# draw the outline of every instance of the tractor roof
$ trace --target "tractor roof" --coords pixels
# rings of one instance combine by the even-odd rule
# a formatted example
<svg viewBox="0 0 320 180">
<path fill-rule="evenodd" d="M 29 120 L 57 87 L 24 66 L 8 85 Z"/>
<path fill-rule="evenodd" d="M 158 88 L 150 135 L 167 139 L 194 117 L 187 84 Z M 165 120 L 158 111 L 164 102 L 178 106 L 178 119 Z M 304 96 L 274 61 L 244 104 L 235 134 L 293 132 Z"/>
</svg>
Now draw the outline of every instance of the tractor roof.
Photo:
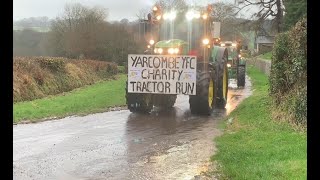
<svg viewBox="0 0 320 180">
<path fill-rule="evenodd" d="M 188 44 L 188 43 L 182 40 L 178 39 L 169 39 L 171 40 L 166 40 L 157 42 L 155 45 L 155 47 L 162 48 L 166 48 L 175 47 L 183 45 Z"/>
</svg>

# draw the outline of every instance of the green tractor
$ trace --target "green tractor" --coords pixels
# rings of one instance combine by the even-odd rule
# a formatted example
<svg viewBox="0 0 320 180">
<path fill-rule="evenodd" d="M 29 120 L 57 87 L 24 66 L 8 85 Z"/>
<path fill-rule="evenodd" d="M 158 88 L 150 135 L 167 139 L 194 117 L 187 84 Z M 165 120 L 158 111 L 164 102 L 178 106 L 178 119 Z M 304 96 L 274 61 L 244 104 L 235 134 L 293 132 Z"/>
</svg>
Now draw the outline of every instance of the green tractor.
<svg viewBox="0 0 320 180">
<path fill-rule="evenodd" d="M 211 10 L 209 6 L 206 11 L 198 11 L 178 12 L 172 12 L 160 14 L 163 19 L 161 22 L 158 13 L 153 11 L 153 17 L 148 20 L 153 26 L 151 33 L 154 38 L 149 41 L 148 48 L 143 55 L 128 55 L 128 67 L 133 67 L 130 72 L 134 75 L 128 74 L 128 79 L 126 87 L 126 101 L 128 109 L 132 112 L 138 112 L 149 113 L 154 106 L 162 108 L 170 108 L 174 106 L 178 94 L 182 94 L 189 95 L 189 100 L 190 110 L 192 114 L 205 115 L 210 115 L 214 108 L 224 109 L 227 103 L 228 85 L 228 69 L 227 65 L 228 57 L 228 52 L 227 48 L 214 45 L 212 34 L 212 19 L 209 15 Z M 159 80 L 152 85 L 153 82 L 143 82 L 139 92 L 133 92 L 134 82 L 128 82 L 130 78 L 137 74 L 145 80 L 157 72 L 154 62 L 157 58 L 163 60 L 167 58 L 180 58 L 180 61 L 175 61 L 176 64 L 184 64 L 181 59 L 194 59 L 195 66 L 190 65 L 191 70 L 193 66 L 196 73 L 183 74 L 192 76 L 195 81 L 194 87 L 188 83 L 187 89 L 196 90 L 192 93 L 184 92 L 184 89 L 178 93 L 174 92 L 169 94 L 159 90 L 156 92 L 151 89 L 158 87 L 162 82 Z M 141 64 L 146 63 L 153 64 L 153 70 L 149 69 L 143 72 L 150 72 L 146 74 L 137 70 L 136 66 L 132 66 L 132 57 L 141 58 Z M 170 31 L 167 30 L 168 26 L 164 21 L 168 18 L 171 22 L 176 18 L 181 20 L 173 25 L 178 29 L 169 28 Z M 155 9 L 161 12 L 158 5 Z M 159 21 L 154 22 L 155 18 Z M 186 20 L 182 20 L 185 16 Z M 192 27 L 190 25 L 192 20 Z M 158 40 L 156 43 L 154 39 Z"/>
<path fill-rule="evenodd" d="M 227 62 L 229 78 L 232 79 L 236 79 L 237 81 L 237 87 L 244 87 L 245 85 L 245 80 L 246 66 L 246 62 L 244 58 L 242 57 L 241 52 L 241 44 L 236 42 L 229 41 L 225 41 L 220 44 L 220 46 L 225 47 L 228 49 L 228 55 L 229 53 L 228 60 L 228 64 Z"/>
</svg>

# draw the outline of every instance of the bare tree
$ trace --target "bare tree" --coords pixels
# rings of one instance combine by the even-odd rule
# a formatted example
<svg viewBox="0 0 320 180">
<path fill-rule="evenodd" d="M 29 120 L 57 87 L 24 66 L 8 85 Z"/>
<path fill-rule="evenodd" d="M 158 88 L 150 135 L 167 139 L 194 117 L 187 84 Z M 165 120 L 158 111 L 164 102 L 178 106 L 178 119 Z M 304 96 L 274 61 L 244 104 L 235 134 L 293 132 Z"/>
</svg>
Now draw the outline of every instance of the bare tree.
<svg viewBox="0 0 320 180">
<path fill-rule="evenodd" d="M 151 11 L 149 10 L 151 9 L 146 8 L 139 10 L 139 11 L 136 15 L 136 16 L 139 20 L 143 20 L 147 18 L 147 14 Z"/>
<path fill-rule="evenodd" d="M 187 4 L 185 0 L 159 0 L 157 1 L 156 1 L 155 5 L 159 5 L 162 9 L 163 11 L 178 10 L 183 11 L 187 9 L 188 9 L 188 8 Z"/>
<path fill-rule="evenodd" d="M 236 16 L 236 7 L 231 4 L 227 3 L 217 2 L 219 3 L 214 3 L 212 4 L 213 8 L 212 14 L 211 14 L 215 20 L 215 21 L 224 22 L 224 21 L 234 19 Z"/>
<path fill-rule="evenodd" d="M 221 22 L 221 38 L 224 40 L 234 40 L 238 38 L 240 33 L 239 33 L 242 29 L 241 23 L 242 21 L 241 20 L 236 18 L 236 13 L 237 7 L 230 3 L 216 2 L 218 3 L 213 3 L 209 5 L 213 6 L 211 15 L 216 22 Z"/>
<path fill-rule="evenodd" d="M 52 47 L 56 48 L 56 53 L 59 55 L 75 58 L 79 57 L 81 54 L 87 57 L 101 59 L 101 53 L 97 52 L 98 48 L 103 41 L 105 39 L 103 35 L 105 32 L 105 24 L 104 20 L 106 17 L 105 9 L 99 8 L 98 7 L 90 8 L 84 6 L 80 4 L 67 4 L 65 8 L 64 14 L 60 17 L 53 21 L 51 29 L 52 29 L 51 35 Z"/>
<path fill-rule="evenodd" d="M 257 17 L 258 18 L 257 22 L 261 23 L 268 18 L 271 17 L 271 19 L 275 20 L 275 24 L 277 32 L 281 32 L 281 31 L 283 27 L 283 21 L 284 11 L 283 0 L 238 0 L 238 2 L 240 6 L 238 12 L 249 6 L 255 6 L 259 7 L 258 12 L 253 13 L 253 17 Z"/>
</svg>

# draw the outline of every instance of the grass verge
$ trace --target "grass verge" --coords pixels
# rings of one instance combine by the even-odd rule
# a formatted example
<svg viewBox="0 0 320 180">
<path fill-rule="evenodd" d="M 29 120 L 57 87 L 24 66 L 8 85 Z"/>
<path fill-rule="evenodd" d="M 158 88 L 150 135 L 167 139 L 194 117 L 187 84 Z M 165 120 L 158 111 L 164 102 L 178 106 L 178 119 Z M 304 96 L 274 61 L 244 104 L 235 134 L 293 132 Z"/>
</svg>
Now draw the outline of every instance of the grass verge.
<svg viewBox="0 0 320 180">
<path fill-rule="evenodd" d="M 271 60 L 272 56 L 272 51 L 268 52 L 258 55 L 260 56 L 257 57 L 267 60 Z"/>
<path fill-rule="evenodd" d="M 271 118 L 271 100 L 268 94 L 268 77 L 255 68 L 248 66 L 248 74 L 251 78 L 254 90 L 252 96 L 244 100 L 226 119 L 234 118 L 232 122 L 223 126 L 224 131 L 223 135 L 215 139 L 218 150 L 217 154 L 211 157 L 211 161 L 216 161 L 219 165 L 218 172 L 212 172 L 222 174 L 221 179 L 306 179 L 307 167 L 307 137 L 305 132 L 295 130 L 287 123 L 281 122 L 277 122 Z"/>
<path fill-rule="evenodd" d="M 70 92 L 46 98 L 23 102 L 15 103 L 13 106 L 13 118 L 14 123 L 18 123 L 23 120 L 37 121 L 42 118 L 53 117 L 63 117 L 71 115 L 82 115 L 97 112 L 105 111 L 109 107 L 120 106 L 125 104 L 125 87 L 126 75 L 119 75 L 116 80 L 112 80 L 99 82 L 93 85 L 82 88 L 76 89 Z"/>
</svg>

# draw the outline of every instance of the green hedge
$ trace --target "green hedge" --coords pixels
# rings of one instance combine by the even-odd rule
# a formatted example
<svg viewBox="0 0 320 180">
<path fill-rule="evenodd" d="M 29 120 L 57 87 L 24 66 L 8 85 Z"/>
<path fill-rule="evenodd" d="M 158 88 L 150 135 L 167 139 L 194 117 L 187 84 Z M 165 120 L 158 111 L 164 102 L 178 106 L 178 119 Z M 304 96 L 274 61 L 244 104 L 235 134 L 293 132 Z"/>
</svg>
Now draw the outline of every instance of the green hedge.
<svg viewBox="0 0 320 180">
<path fill-rule="evenodd" d="M 103 61 L 89 60 L 80 60 L 57 57 L 13 57 L 13 101 L 16 102 L 32 100 L 73 90 L 73 89 L 92 84 L 98 81 L 107 79 L 118 73 L 118 69 L 116 64 Z"/>
<path fill-rule="evenodd" d="M 269 79 L 270 83 L 270 94 L 273 98 L 275 108 L 286 113 L 278 118 L 289 119 L 296 124 L 306 126 L 307 116 L 307 19 L 304 18 L 295 25 L 290 31 L 279 34 L 276 38 L 272 53 L 272 65 Z"/>
</svg>

